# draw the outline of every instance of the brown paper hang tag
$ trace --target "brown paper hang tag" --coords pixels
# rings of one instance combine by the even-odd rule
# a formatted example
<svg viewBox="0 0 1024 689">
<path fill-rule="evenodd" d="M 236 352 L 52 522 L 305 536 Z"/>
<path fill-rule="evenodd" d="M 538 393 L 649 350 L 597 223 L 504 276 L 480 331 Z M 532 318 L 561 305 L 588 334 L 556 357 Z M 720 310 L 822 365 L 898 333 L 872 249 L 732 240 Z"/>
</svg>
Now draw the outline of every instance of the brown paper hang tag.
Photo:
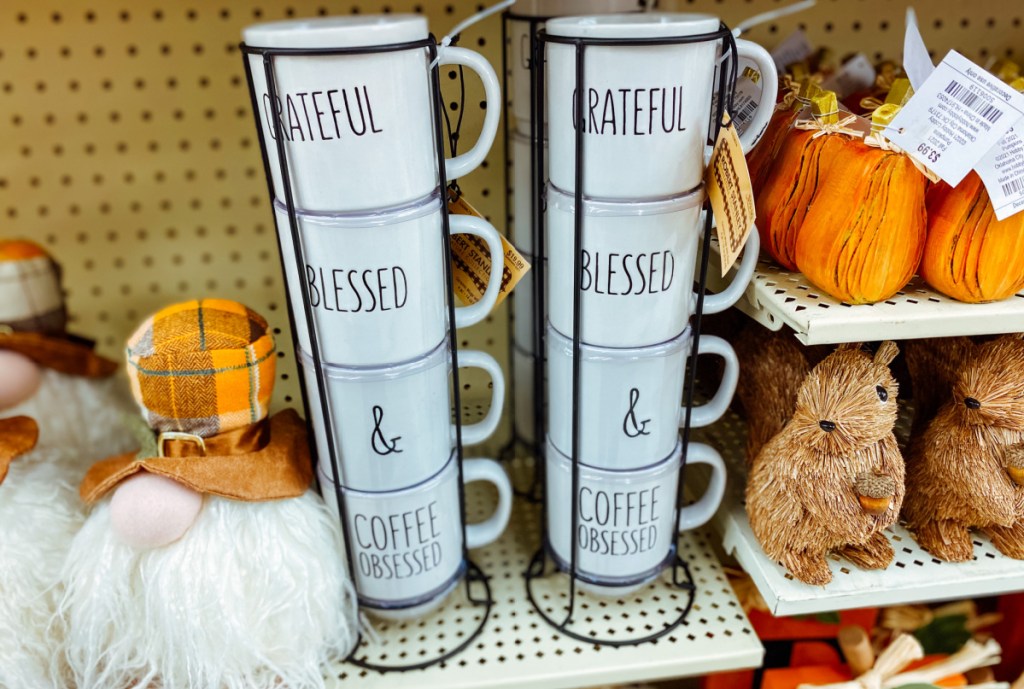
<svg viewBox="0 0 1024 689">
<path fill-rule="evenodd" d="M 736 261 L 754 224 L 755 216 L 755 202 L 746 161 L 739 138 L 730 117 L 726 112 L 708 167 L 705 172 L 705 185 L 717 225 L 717 234 L 720 246 L 722 274 L 723 278 Z"/>
<path fill-rule="evenodd" d="M 450 240 L 452 255 L 453 288 L 456 296 L 462 304 L 469 306 L 479 301 L 483 296 L 489 282 L 492 268 L 489 247 L 483 239 L 475 235 L 467 234 L 452 234 Z M 504 264 L 500 290 L 495 306 L 500 305 L 532 267 L 506 238 L 502 237 L 502 243 L 504 250 Z M 452 215 L 467 215 L 485 219 L 465 198 L 459 191 L 448 189 L 448 210 Z"/>
</svg>

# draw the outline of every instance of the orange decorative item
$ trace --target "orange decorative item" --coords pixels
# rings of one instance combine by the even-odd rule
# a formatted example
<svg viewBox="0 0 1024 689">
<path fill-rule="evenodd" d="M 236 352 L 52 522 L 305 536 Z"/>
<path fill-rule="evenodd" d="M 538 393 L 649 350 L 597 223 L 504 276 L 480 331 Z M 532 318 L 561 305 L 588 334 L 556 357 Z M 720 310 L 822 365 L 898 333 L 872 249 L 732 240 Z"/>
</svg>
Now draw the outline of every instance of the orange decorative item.
<svg viewBox="0 0 1024 689">
<path fill-rule="evenodd" d="M 852 304 L 875 303 L 889 298 L 908 283 L 918 267 L 924 249 L 927 227 L 925 204 L 926 179 L 905 154 L 848 141 L 846 146 L 833 149 L 831 169 L 807 213 L 795 242 L 796 265 L 815 286 L 837 299 Z"/>
<path fill-rule="evenodd" d="M 774 168 L 781 149 L 790 134 L 797 117 L 804 106 L 810 104 L 810 97 L 821 90 L 811 78 L 804 78 L 798 83 L 787 77 L 784 88 L 788 88 L 771 119 L 759 143 L 747 156 L 748 169 L 755 197 L 759 195 L 770 173 Z"/>
<path fill-rule="evenodd" d="M 1018 213 L 1002 221 L 997 220 L 988 194 L 979 176 L 972 171 L 956 188 L 940 182 L 927 195 L 928 231 L 920 273 L 923 279 L 934 289 L 956 300 L 973 303 L 1003 300 L 1024 289 L 1024 213 Z"/>
<path fill-rule="evenodd" d="M 756 198 L 756 210 L 762 246 L 778 264 L 789 270 L 797 270 L 796 251 L 797 238 L 809 209 L 820 190 L 840 152 L 851 143 L 849 137 L 825 132 L 820 129 L 809 128 L 793 131 L 784 139 L 778 155 L 778 161 L 771 169 L 771 173 Z M 835 125 L 838 120 L 834 93 L 826 92 L 830 98 L 826 98 L 819 94 L 812 98 L 812 107 L 816 123 L 823 126 Z"/>
</svg>

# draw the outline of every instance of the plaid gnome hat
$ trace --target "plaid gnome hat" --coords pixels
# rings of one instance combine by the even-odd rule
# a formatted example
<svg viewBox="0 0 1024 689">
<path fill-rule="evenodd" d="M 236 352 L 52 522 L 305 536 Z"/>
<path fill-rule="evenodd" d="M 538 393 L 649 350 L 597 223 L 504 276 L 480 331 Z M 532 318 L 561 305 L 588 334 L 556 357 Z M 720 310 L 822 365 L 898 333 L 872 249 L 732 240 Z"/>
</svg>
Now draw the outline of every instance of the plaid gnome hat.
<svg viewBox="0 0 1024 689">
<path fill-rule="evenodd" d="M 105 377 L 115 373 L 116 363 L 94 354 L 91 342 L 66 333 L 67 316 L 62 288 L 60 267 L 42 247 L 30 241 L 17 239 L 0 239 L 0 349 L 15 351 L 40 365 L 66 374 L 93 377 Z"/>
<path fill-rule="evenodd" d="M 228 300 L 208 299 L 175 304 L 158 312 L 145 321 L 129 339 L 127 347 L 127 367 L 133 393 L 150 427 L 157 431 L 177 431 L 207 437 L 256 423 L 266 417 L 275 379 L 276 349 L 265 318 L 241 304 Z"/>
<path fill-rule="evenodd" d="M 276 348 L 265 318 L 241 304 L 230 300 L 206 299 L 169 306 L 147 319 L 127 342 L 127 365 L 131 388 L 150 429 L 143 429 L 140 451 L 102 460 L 91 467 L 80 487 L 80 495 L 87 504 L 97 501 L 123 481 L 142 471 L 164 476 L 200 492 L 236 500 L 256 502 L 296 497 L 307 491 L 313 476 L 304 422 L 293 409 L 266 418 L 275 380 Z"/>
<path fill-rule="evenodd" d="M 48 334 L 64 333 L 67 319 L 61 284 L 60 267 L 39 245 L 25 240 L 0 240 L 0 292 L 4 293 L 0 301 L 0 322 L 15 332 L 34 332 Z"/>
</svg>

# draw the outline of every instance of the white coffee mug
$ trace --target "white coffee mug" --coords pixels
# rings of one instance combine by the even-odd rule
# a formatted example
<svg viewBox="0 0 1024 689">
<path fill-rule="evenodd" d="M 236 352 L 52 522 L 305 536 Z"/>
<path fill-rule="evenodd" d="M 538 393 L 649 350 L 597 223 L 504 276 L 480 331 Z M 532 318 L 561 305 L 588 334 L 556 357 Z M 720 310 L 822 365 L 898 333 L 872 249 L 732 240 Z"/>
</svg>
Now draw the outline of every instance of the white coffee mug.
<svg viewBox="0 0 1024 689">
<path fill-rule="evenodd" d="M 289 291 L 301 347 L 309 352 L 311 334 L 305 318 L 301 290 L 307 291 L 316 320 L 322 360 L 338 365 L 376 365 L 409 360 L 432 350 L 448 332 L 448 306 L 444 264 L 449 255 L 441 233 L 442 211 L 440 196 L 436 193 L 425 202 L 376 214 L 336 215 L 297 213 L 305 263 L 301 279 L 297 273 L 288 211 L 281 204 L 274 204 Z M 450 234 L 471 234 L 481 237 L 489 247 L 492 265 L 502 266 L 504 251 L 500 235 L 487 221 L 468 215 L 452 215 L 449 219 Z M 503 272 L 493 271 L 481 301 L 455 310 L 457 327 L 467 327 L 486 319 L 499 295 Z"/>
<path fill-rule="evenodd" d="M 511 135 L 513 214 L 511 226 L 511 242 L 522 253 L 535 254 L 533 201 L 535 194 L 532 170 L 533 166 L 533 154 L 530 137 L 516 132 Z M 547 155 L 545 155 L 545 167 L 543 184 L 547 177 Z M 546 152 L 547 146 L 545 141 L 544 146 Z"/>
<path fill-rule="evenodd" d="M 708 464 L 712 470 L 709 486 L 698 501 L 681 509 L 677 522 L 675 513 L 678 478 L 683 449 L 680 442 L 670 456 L 651 466 L 639 470 L 615 471 L 596 469 L 583 463 L 579 467 L 576 571 L 579 583 L 584 589 L 599 595 L 619 596 L 629 594 L 656 578 L 675 555 L 678 533 L 703 526 L 716 512 L 724 494 L 726 478 L 724 462 L 712 447 L 690 442 L 687 458 L 688 464 Z M 549 553 L 559 569 L 570 570 L 572 522 L 572 461 L 549 444 L 546 465 L 547 544 Z"/>
<path fill-rule="evenodd" d="M 308 211 L 343 211 L 389 207 L 405 204 L 425 196 L 440 185 L 434 122 L 434 104 L 441 97 L 431 86 L 430 57 L 425 47 L 393 51 L 326 55 L 276 54 L 272 57 L 278 100 L 271 104 L 262 54 L 250 54 L 249 61 L 258 108 L 257 117 L 267 151 L 277 198 L 285 198 L 280 172 L 274 117 L 280 119 L 295 207 Z M 259 49 L 321 49 L 376 48 L 428 39 L 427 21 L 423 16 L 395 14 L 291 20 L 250 26 L 242 32 L 247 47 Z M 439 47 L 440 64 L 467 66 L 478 74 L 483 83 L 487 107 L 479 141 L 465 153 L 445 162 L 445 177 L 450 181 L 464 176 L 482 164 L 494 140 L 502 107 L 499 80 L 487 60 L 477 53 L 462 48 Z"/>
<path fill-rule="evenodd" d="M 575 190 L 576 122 L 584 129 L 583 185 L 586 196 L 607 199 L 636 199 L 674 196 L 694 189 L 702 182 L 709 125 L 716 64 L 722 41 L 709 40 L 697 43 L 644 46 L 590 46 L 585 49 L 583 112 L 576 114 L 576 45 L 551 42 L 547 44 L 546 102 L 548 110 L 552 184 L 569 191 Z M 648 13 L 559 18 L 547 21 L 546 32 L 553 37 L 613 39 L 639 39 L 693 36 L 718 32 L 721 20 L 708 14 Z M 777 74 L 770 54 L 758 45 L 736 39 L 737 52 L 759 64 L 767 94 L 777 91 Z M 760 103 L 753 122 L 741 140 L 745 152 L 754 146 L 775 109 L 771 98 Z"/>
<path fill-rule="evenodd" d="M 688 327 L 682 335 L 668 342 L 644 348 L 622 349 L 602 348 L 584 344 L 580 347 L 579 456 L 592 467 L 615 470 L 629 470 L 648 466 L 669 455 L 676 444 L 679 431 L 686 419 L 686 407 L 682 405 L 686 364 L 693 347 L 692 332 Z M 561 452 L 568 455 L 572 449 L 573 342 L 550 326 L 547 332 L 548 364 L 548 432 L 551 443 Z M 718 337 L 702 334 L 699 339 L 699 353 L 720 356 L 725 363 L 722 381 L 714 396 L 707 403 L 691 408 L 690 427 L 705 427 L 720 419 L 727 411 L 735 393 L 739 375 L 739 362 L 731 344 Z"/>
<path fill-rule="evenodd" d="M 535 305 L 535 285 L 538 272 L 537 268 L 538 264 L 536 257 L 523 254 L 533 267 L 519 282 L 512 293 L 512 301 L 513 305 L 512 320 L 513 340 L 514 344 L 525 351 L 533 352 L 535 345 L 535 331 L 544 327 L 543 322 L 536 322 Z M 545 270 L 545 283 L 550 284 Z M 545 269 L 549 265 L 545 260 Z"/>
<path fill-rule="evenodd" d="M 651 345 L 673 339 L 683 332 L 696 308 L 697 295 L 694 290 L 694 276 L 703 225 L 701 207 L 703 195 L 701 191 L 665 200 L 633 203 L 584 201 L 582 248 L 582 340 L 589 344 L 608 347 L 631 347 Z M 550 289 L 546 292 L 550 321 L 561 333 L 573 334 L 573 307 L 575 255 L 575 197 L 549 185 L 547 193 L 547 245 Z M 743 257 L 729 287 L 717 294 L 704 296 L 703 314 L 715 314 L 729 308 L 742 297 L 756 267 L 759 250 L 757 231 L 750 232 Z"/>
<path fill-rule="evenodd" d="M 535 356 L 513 344 L 511 358 L 512 391 L 514 416 L 514 430 L 517 437 L 521 440 L 530 444 L 535 443 L 538 436 L 535 430 L 536 420 L 535 401 L 537 397 L 535 393 Z"/>
<path fill-rule="evenodd" d="M 355 585 L 360 605 L 379 617 L 391 620 L 407 620 L 423 616 L 442 604 L 466 571 L 459 493 L 457 453 L 452 452 L 439 472 L 425 481 L 403 490 L 371 493 L 342 488 L 348 524 L 348 537 L 354 563 Z M 465 526 L 466 544 L 470 550 L 487 545 L 499 538 L 507 526 L 511 512 L 512 490 L 508 477 L 498 463 L 488 459 L 464 459 L 462 469 L 464 485 L 483 480 L 497 488 L 498 500 L 493 513 L 487 520 Z M 322 494 L 329 508 L 338 515 L 337 495 L 330 467 L 322 463 L 318 469 Z"/>
<path fill-rule="evenodd" d="M 342 485 L 359 491 L 391 491 L 417 484 L 438 472 L 454 446 L 455 430 L 451 417 L 450 373 L 451 361 L 446 340 L 425 357 L 398 365 L 373 368 L 345 368 L 328 364 L 323 365 L 333 424 L 335 447 Z M 492 379 L 492 393 L 490 409 L 482 421 L 462 426 L 462 445 L 467 446 L 483 442 L 494 433 L 501 419 L 505 395 L 505 379 L 497 360 L 483 352 L 466 350 L 458 352 L 459 368 L 482 368 Z M 325 460 L 329 457 L 324 418 L 312 360 L 306 353 L 300 353 L 319 456 Z"/>
</svg>

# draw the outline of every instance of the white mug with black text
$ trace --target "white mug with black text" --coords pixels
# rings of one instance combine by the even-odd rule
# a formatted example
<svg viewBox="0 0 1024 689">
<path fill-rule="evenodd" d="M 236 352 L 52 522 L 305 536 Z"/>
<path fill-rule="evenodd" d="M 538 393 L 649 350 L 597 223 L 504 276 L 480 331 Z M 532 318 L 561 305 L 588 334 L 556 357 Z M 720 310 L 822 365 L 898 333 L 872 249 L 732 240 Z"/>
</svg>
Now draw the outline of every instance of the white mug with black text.
<svg viewBox="0 0 1024 689">
<path fill-rule="evenodd" d="M 437 473 L 455 446 L 455 430 L 451 416 L 450 355 L 446 339 L 426 356 L 409 362 L 381 367 L 346 368 L 325 363 L 323 367 L 342 486 L 361 491 L 388 491 L 402 489 L 420 482 Z M 491 408 L 482 420 L 462 427 L 463 446 L 481 443 L 492 435 L 500 423 L 505 397 L 505 378 L 500 366 L 492 356 L 480 351 L 460 350 L 458 356 L 459 368 L 482 368 L 492 380 Z M 326 439 L 327 422 L 321 413 L 322 407 L 312 359 L 305 352 L 299 352 L 311 411 L 311 419 L 321 460 L 326 462 L 329 455 Z"/>
<path fill-rule="evenodd" d="M 680 442 L 669 457 L 641 470 L 615 471 L 592 468 L 581 458 L 577 491 L 576 569 L 580 586 L 598 595 L 625 596 L 655 579 L 675 555 L 678 533 L 702 526 L 716 513 L 724 494 L 726 476 L 724 462 L 713 448 L 697 443 L 689 443 L 687 464 L 708 464 L 712 471 L 709 486 L 698 501 L 681 509 L 677 521 L 675 515 L 678 478 L 682 460 L 682 446 Z M 573 519 L 572 508 L 572 461 L 549 444 L 546 465 L 547 537 L 549 553 L 560 569 L 569 570 Z"/>
<path fill-rule="evenodd" d="M 668 342 L 648 347 L 625 349 L 603 348 L 585 344 L 580 346 L 579 457 L 595 469 L 628 470 L 648 466 L 669 455 L 677 442 L 679 430 L 685 421 L 686 407 L 682 403 L 686 364 L 693 347 L 692 333 L 688 327 L 682 335 Z M 571 339 L 549 327 L 547 331 L 548 365 L 548 429 L 550 443 L 567 456 L 572 451 L 573 344 Z M 739 376 L 739 362 L 731 344 L 718 337 L 702 334 L 699 339 L 699 353 L 718 356 L 725 362 L 722 380 L 714 396 L 705 403 L 691 407 L 690 427 L 706 427 L 725 415 L 734 396 Z"/>
<path fill-rule="evenodd" d="M 281 129 L 295 207 L 307 211 L 345 211 L 398 206 L 426 196 L 440 185 L 434 118 L 435 99 L 440 97 L 431 86 L 429 53 L 425 47 L 357 54 L 273 54 L 277 101 L 270 101 L 263 55 L 249 54 L 257 111 L 256 115 L 266 147 L 277 199 L 285 200 L 283 181 L 280 173 L 275 121 Z M 290 20 L 249 26 L 242 32 L 247 47 L 277 50 L 305 49 L 376 48 L 427 40 L 429 33 L 425 17 L 406 13 Z M 482 79 L 487 107 L 479 140 L 464 153 L 445 162 L 445 177 L 450 180 L 464 176 L 483 163 L 495 138 L 503 105 L 497 76 L 488 61 L 476 52 L 456 47 L 438 47 L 440 64 L 467 66 Z"/>
<path fill-rule="evenodd" d="M 510 97 L 517 128 L 524 133 L 529 133 L 531 116 L 530 107 L 532 47 L 531 42 L 531 18 L 535 23 L 535 30 L 544 28 L 544 19 L 560 16 L 606 13 L 620 13 L 640 10 L 639 0 L 518 0 L 511 9 L 508 30 L 509 52 L 508 57 L 511 80 Z"/>
<path fill-rule="evenodd" d="M 694 288 L 694 275 L 702 230 L 702 190 L 660 201 L 621 202 L 583 201 L 583 217 L 581 274 L 582 342 L 604 347 L 641 347 L 665 342 L 681 335 L 695 311 L 697 298 Z M 575 197 L 549 185 L 547 193 L 548 312 L 552 324 L 565 335 L 573 334 L 575 246 Z M 751 231 L 742 258 L 729 286 L 719 293 L 704 296 L 703 314 L 720 313 L 737 302 L 743 295 L 757 265 L 760 238 Z"/>
<path fill-rule="evenodd" d="M 565 191 L 575 191 L 576 136 L 577 126 L 584 131 L 583 184 L 586 196 L 604 199 L 664 198 L 696 189 L 703 177 L 717 62 L 721 41 L 640 46 L 591 45 L 584 50 L 583 111 L 576 112 L 576 46 L 552 41 L 547 44 L 546 104 L 548 108 L 551 182 Z M 720 19 L 704 14 L 650 12 L 631 14 L 567 17 L 550 20 L 546 25 L 547 34 L 558 37 L 608 39 L 661 39 L 709 34 L 720 30 Z M 769 52 L 748 41 L 736 39 L 738 55 L 752 59 L 761 69 L 764 93 L 776 93 L 778 76 Z M 751 124 L 740 140 L 746 153 L 760 138 L 774 111 L 774 98 L 766 98 L 758 105 Z"/>
<path fill-rule="evenodd" d="M 302 291 L 307 290 L 318 330 L 321 359 L 329 363 L 348 366 L 378 365 L 409 360 L 432 350 L 448 334 L 448 286 L 445 280 L 445 262 L 449 259 L 441 231 L 442 211 L 440 196 L 436 192 L 426 202 L 373 214 L 297 214 L 305 262 L 301 276 L 297 273 L 288 211 L 280 204 L 274 204 L 286 275 L 301 348 L 310 352 L 310 335 L 302 300 Z M 488 222 L 470 215 L 450 215 L 449 224 L 451 234 L 471 234 L 482 238 L 489 248 L 492 266 L 503 266 L 504 251 L 500 235 Z M 455 309 L 457 327 L 467 327 L 484 320 L 494 307 L 500 291 L 502 271 L 492 271 L 483 296 L 477 303 Z"/>
<path fill-rule="evenodd" d="M 348 522 L 348 537 L 354 563 L 355 585 L 360 605 L 380 618 L 397 621 L 419 618 L 441 605 L 465 573 L 460 493 L 457 453 L 451 452 L 439 473 L 418 484 L 399 491 L 371 493 L 342 488 Z M 490 544 L 501 536 L 509 521 L 513 494 L 509 479 L 500 465 L 490 459 L 464 459 L 462 469 L 463 483 L 488 482 L 497 489 L 498 499 L 493 513 L 485 521 L 466 525 L 465 544 L 470 550 Z M 323 497 L 331 510 L 338 515 L 337 495 L 330 468 L 322 463 L 318 470 Z"/>
</svg>

